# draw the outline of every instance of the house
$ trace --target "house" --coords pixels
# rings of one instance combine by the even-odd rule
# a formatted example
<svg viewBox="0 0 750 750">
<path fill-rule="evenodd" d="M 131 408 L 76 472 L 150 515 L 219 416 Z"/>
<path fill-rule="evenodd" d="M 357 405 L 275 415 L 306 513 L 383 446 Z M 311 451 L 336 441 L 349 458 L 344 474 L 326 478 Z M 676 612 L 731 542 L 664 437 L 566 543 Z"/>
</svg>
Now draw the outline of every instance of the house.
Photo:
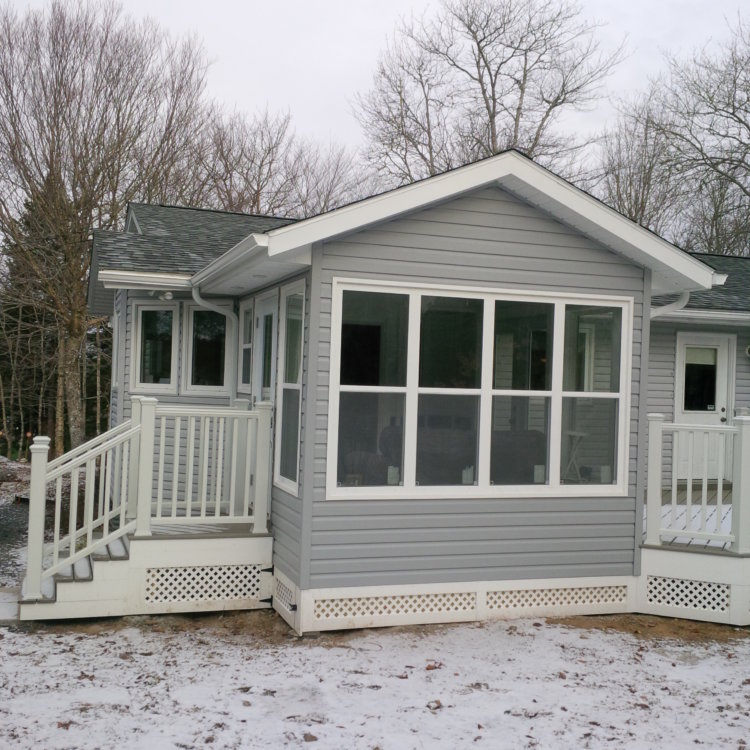
<svg viewBox="0 0 750 750">
<path fill-rule="evenodd" d="M 744 351 L 747 313 L 736 313 L 735 260 L 689 256 L 518 153 L 512 151 L 301 221 L 131 204 L 124 233 L 95 232 L 90 293 L 92 310 L 112 313 L 115 335 L 110 432 L 48 464 L 46 437 L 33 444 L 28 573 L 20 617 L 34 619 L 271 606 L 297 631 L 548 614 L 650 612 L 749 624 L 750 592 L 743 546 L 750 542 L 750 421 L 732 413 L 745 402 L 709 394 L 737 363 L 737 386 L 747 370 Z M 723 311 L 709 305 L 728 276 Z M 671 388 L 681 390 L 682 414 L 671 411 Z M 644 498 L 650 507 L 644 541 Z"/>
</svg>

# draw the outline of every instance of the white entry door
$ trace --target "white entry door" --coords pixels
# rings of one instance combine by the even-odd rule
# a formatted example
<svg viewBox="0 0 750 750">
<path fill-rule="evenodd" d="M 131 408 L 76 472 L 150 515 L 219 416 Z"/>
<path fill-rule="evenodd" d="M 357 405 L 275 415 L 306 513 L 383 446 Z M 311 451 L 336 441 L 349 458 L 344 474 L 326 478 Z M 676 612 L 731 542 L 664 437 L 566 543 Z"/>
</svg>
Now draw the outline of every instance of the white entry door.
<svg viewBox="0 0 750 750">
<path fill-rule="evenodd" d="M 254 325 L 255 331 L 253 353 L 252 404 L 262 401 L 273 401 L 275 392 L 278 295 L 275 290 L 272 294 L 262 296 L 256 299 L 254 309 Z"/>
<path fill-rule="evenodd" d="M 677 337 L 675 380 L 675 422 L 681 424 L 719 426 L 731 423 L 731 411 L 733 407 L 732 376 L 735 358 L 736 339 L 735 335 L 680 332 Z M 705 433 L 695 433 L 692 442 L 692 466 L 690 444 L 687 432 L 679 435 L 678 464 L 678 479 L 686 479 L 689 473 L 693 479 L 701 479 L 704 474 L 704 465 L 707 461 L 707 477 L 715 480 L 719 474 L 719 436 L 711 435 L 706 443 Z M 731 441 L 726 441 L 723 477 L 727 478 L 731 461 Z"/>
</svg>

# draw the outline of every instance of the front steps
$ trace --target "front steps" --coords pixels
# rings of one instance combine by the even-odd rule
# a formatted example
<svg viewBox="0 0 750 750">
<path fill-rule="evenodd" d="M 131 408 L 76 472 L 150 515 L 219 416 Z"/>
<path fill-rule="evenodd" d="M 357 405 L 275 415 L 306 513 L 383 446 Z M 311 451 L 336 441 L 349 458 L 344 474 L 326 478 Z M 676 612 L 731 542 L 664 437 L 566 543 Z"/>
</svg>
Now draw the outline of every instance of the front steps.
<svg viewBox="0 0 750 750">
<path fill-rule="evenodd" d="M 177 532 L 151 537 L 124 537 L 99 549 L 46 582 L 43 600 L 20 600 L 20 620 L 43 620 L 263 608 L 268 607 L 272 591 L 272 539 L 270 535 L 260 536 L 216 534 L 197 537 Z"/>
</svg>

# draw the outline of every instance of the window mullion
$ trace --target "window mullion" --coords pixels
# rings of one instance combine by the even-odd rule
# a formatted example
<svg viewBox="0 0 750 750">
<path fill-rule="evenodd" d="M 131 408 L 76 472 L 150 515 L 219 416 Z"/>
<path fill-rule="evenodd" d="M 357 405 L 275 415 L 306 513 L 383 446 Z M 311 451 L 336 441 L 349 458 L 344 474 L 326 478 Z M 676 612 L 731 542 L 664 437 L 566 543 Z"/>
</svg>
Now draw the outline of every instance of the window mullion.
<svg viewBox="0 0 750 750">
<path fill-rule="evenodd" d="M 559 487 L 561 483 L 562 417 L 562 399 L 564 364 L 565 307 L 565 303 L 557 302 L 555 306 L 552 366 L 552 388 L 550 408 L 549 483 L 550 487 Z"/>
<path fill-rule="evenodd" d="M 485 298 L 484 303 L 482 346 L 480 407 L 479 428 L 478 485 L 487 488 L 490 484 L 490 470 L 492 427 L 492 385 L 494 349 L 493 343 L 494 335 L 494 311 L 495 307 L 493 298 Z"/>
<path fill-rule="evenodd" d="M 418 408 L 419 356 L 421 313 L 421 295 L 417 293 L 410 293 L 408 333 L 406 386 L 404 429 L 404 473 L 403 482 L 405 487 L 416 487 L 416 455 Z"/>
</svg>

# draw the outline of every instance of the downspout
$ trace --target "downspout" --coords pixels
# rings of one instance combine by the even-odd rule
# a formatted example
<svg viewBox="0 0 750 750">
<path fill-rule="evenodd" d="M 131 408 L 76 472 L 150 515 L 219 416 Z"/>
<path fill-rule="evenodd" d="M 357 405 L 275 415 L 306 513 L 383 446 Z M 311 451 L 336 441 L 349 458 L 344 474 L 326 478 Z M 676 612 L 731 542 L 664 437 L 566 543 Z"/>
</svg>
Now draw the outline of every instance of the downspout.
<svg viewBox="0 0 750 750">
<path fill-rule="evenodd" d="M 681 310 L 686 306 L 690 298 L 690 291 L 686 291 L 681 294 L 676 301 L 660 307 L 650 309 L 650 319 L 652 319 Z"/>
<path fill-rule="evenodd" d="M 192 286 L 192 296 L 194 301 L 200 306 L 211 311 L 214 311 L 231 319 L 235 325 L 235 330 L 239 330 L 239 320 L 238 316 L 233 309 L 228 310 L 205 300 L 201 297 L 199 288 L 196 286 Z"/>
</svg>

